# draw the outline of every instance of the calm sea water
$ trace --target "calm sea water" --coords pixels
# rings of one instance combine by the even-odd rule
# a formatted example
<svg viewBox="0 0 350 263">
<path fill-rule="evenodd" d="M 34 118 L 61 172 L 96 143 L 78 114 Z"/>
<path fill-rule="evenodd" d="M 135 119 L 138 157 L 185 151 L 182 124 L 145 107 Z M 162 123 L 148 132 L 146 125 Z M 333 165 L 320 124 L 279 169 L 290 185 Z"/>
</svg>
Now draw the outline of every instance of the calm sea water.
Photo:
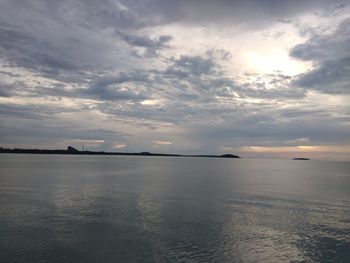
<svg viewBox="0 0 350 263">
<path fill-rule="evenodd" d="M 225 262 L 350 262 L 350 162 L 188 158 L 42 155 L 12 155 L 0 154 L 0 262 Z"/>
</svg>

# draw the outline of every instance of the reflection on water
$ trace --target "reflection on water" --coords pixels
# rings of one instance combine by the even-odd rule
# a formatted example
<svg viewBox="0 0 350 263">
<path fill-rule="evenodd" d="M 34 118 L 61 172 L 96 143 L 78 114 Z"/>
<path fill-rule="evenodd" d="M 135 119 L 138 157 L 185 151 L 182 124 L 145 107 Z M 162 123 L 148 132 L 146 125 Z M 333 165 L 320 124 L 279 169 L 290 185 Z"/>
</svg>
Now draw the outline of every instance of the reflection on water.
<svg viewBox="0 0 350 263">
<path fill-rule="evenodd" d="M 0 262 L 264 262 L 350 262 L 350 162 L 298 162 L 286 160 L 243 160 L 188 158 L 79 156 L 11 155 L 0 155 Z"/>
</svg>

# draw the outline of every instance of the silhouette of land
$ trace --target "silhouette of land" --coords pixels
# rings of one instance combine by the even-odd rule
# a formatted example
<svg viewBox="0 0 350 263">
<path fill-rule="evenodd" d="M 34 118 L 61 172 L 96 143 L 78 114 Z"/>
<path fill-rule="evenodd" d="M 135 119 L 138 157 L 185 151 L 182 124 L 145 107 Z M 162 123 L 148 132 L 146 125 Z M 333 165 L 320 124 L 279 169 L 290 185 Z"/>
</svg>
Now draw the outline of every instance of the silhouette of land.
<svg viewBox="0 0 350 263">
<path fill-rule="evenodd" d="M 308 158 L 293 158 L 293 160 L 311 160 Z"/>
<path fill-rule="evenodd" d="M 139 156 L 158 156 L 179 157 L 197 157 L 220 158 L 240 158 L 239 156 L 231 154 L 215 155 L 194 155 L 172 154 L 159 153 L 143 152 L 130 153 L 122 152 L 116 152 L 94 151 L 80 151 L 73 147 L 69 146 L 66 150 L 62 150 L 58 149 L 57 150 L 41 149 L 22 149 L 18 148 L 12 149 L 0 147 L 0 153 L 29 154 L 60 154 L 83 155 L 116 155 Z"/>
</svg>

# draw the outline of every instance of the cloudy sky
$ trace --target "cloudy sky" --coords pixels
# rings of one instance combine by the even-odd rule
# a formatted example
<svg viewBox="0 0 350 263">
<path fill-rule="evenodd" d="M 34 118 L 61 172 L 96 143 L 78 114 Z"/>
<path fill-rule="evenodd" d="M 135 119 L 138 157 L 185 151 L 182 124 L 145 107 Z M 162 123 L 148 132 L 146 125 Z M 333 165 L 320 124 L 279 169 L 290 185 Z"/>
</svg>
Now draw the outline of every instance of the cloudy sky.
<svg viewBox="0 0 350 263">
<path fill-rule="evenodd" d="M 123 151 L 126 144 L 129 151 L 145 151 L 175 153 L 206 154 L 235 153 L 247 157 L 298 157 L 350 159 L 350 1 L 326 0 L 247 0 L 243 1 L 225 0 L 59 0 L 0 0 L 0 142 L 2 147 L 46 148 L 55 149 L 71 146 L 93 150 Z"/>
</svg>

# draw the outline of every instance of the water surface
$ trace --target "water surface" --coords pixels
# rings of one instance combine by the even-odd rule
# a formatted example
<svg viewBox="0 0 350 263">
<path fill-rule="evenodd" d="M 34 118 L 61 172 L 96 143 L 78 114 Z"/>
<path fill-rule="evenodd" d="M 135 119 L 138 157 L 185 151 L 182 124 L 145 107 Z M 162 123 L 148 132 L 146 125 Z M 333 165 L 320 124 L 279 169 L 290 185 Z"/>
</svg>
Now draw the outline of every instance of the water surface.
<svg viewBox="0 0 350 263">
<path fill-rule="evenodd" d="M 46 155 L 30 155 L 0 154 L 0 262 L 268 262 L 350 262 L 350 162 L 234 159 L 142 157 Z"/>
</svg>

